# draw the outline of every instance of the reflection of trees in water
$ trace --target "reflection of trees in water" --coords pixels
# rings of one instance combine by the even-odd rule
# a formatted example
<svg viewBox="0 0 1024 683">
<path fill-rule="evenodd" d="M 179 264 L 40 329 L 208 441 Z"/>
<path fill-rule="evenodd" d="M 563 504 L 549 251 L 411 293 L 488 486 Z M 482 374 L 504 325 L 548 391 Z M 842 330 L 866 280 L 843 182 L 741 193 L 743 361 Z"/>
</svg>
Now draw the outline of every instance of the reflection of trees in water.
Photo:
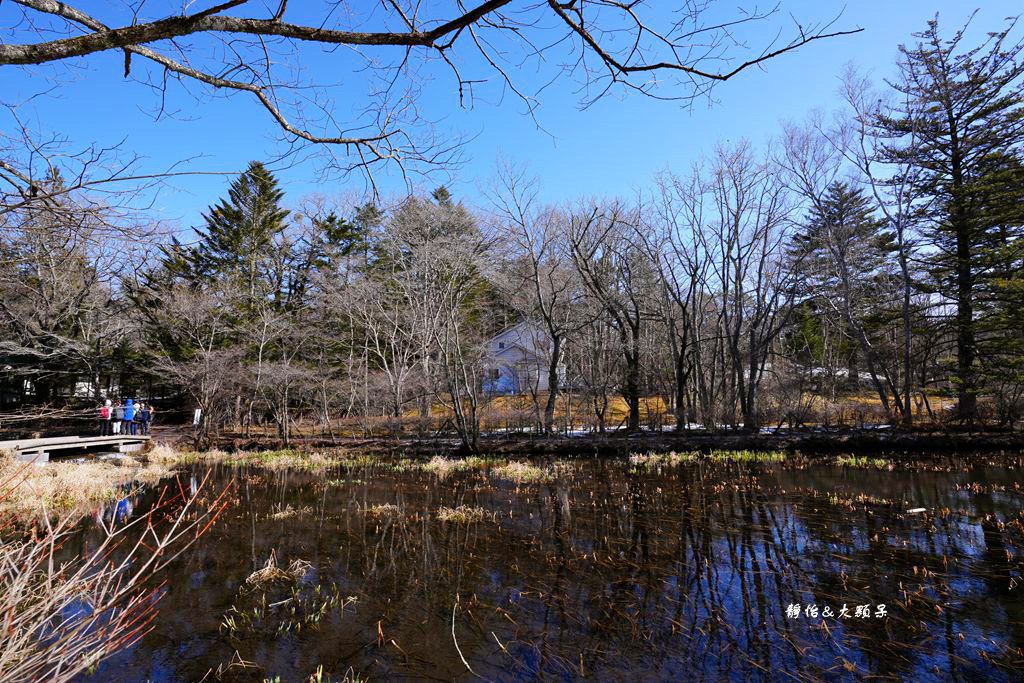
<svg viewBox="0 0 1024 683">
<path fill-rule="evenodd" d="M 250 472 L 240 474 L 239 500 L 206 542 L 189 551 L 165 600 L 156 632 L 119 663 L 128 668 L 186 649 L 190 661 L 175 661 L 176 670 L 198 678 L 234 654 L 215 627 L 240 582 L 274 550 L 282 563 L 302 557 L 344 595 L 358 595 L 359 604 L 326 620 L 313 637 L 255 644 L 247 655 L 272 672 L 356 667 L 374 677 L 404 674 L 445 679 L 466 674 L 451 637 L 453 606 L 459 596 L 455 627 L 459 646 L 475 671 L 486 678 L 549 677 L 767 678 L 783 670 L 796 677 L 821 678 L 874 674 L 913 678 L 949 671 L 960 677 L 999 675 L 976 651 L 982 636 L 1020 648 L 1022 604 L 1005 592 L 1006 581 L 1021 568 L 1006 556 L 1020 551 L 1020 528 L 995 511 L 984 514 L 987 494 L 972 494 L 963 510 L 910 516 L 902 505 L 859 501 L 800 486 L 793 472 L 783 487 L 769 468 L 735 463 L 707 464 L 637 474 L 607 463 L 591 463 L 550 483 L 519 486 L 470 472 L 440 481 L 431 475 L 366 469 L 326 474 Z M 887 604 L 889 619 L 792 619 L 785 616 L 788 603 L 843 606 Z M 463 524 L 438 522 L 438 507 L 480 506 L 494 513 L 496 520 Z M 312 508 L 312 513 L 274 521 L 267 512 L 287 506 Z M 397 504 L 399 514 L 370 514 L 373 505 Z M 995 615 L 983 605 L 998 593 L 1004 604 Z M 989 646 L 994 660 L 1008 662 L 1018 657 Z M 347 477 L 358 483 L 325 487 L 322 481 Z"/>
</svg>

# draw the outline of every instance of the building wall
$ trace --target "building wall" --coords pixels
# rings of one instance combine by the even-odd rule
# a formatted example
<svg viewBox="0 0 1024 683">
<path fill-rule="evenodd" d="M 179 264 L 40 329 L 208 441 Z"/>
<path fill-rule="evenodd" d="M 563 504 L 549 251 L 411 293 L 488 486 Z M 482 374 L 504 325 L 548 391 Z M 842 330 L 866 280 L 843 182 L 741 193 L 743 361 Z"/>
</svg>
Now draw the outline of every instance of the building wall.
<svg viewBox="0 0 1024 683">
<path fill-rule="evenodd" d="M 550 340 L 542 330 L 527 323 L 521 323 L 498 334 L 488 342 L 488 353 L 490 358 L 487 364 L 487 375 L 484 380 L 484 390 L 490 393 L 529 393 L 533 387 L 540 391 L 546 391 L 548 387 L 547 367 L 550 350 Z"/>
</svg>

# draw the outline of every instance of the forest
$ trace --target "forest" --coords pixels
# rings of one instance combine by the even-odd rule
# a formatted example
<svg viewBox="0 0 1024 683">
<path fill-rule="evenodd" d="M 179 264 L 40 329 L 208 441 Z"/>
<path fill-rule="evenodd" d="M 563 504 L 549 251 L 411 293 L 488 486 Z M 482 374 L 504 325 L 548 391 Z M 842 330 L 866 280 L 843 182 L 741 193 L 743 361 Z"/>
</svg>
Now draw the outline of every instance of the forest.
<svg viewBox="0 0 1024 683">
<path fill-rule="evenodd" d="M 209 441 L 226 428 L 271 431 L 285 444 L 297 433 L 397 434 L 441 429 L 456 433 L 465 449 L 476 450 L 482 430 L 511 427 L 536 432 L 706 428 L 755 431 L 765 427 L 899 425 L 1018 426 L 1024 407 L 1024 128 L 1022 44 L 1008 42 L 1010 27 L 977 46 L 964 46 L 961 32 L 945 38 L 933 20 L 915 47 L 901 47 L 895 79 L 879 84 L 850 68 L 841 78 L 842 108 L 781 124 L 772 141 L 719 142 L 692 168 L 667 169 L 618 198 L 568 198 L 554 205 L 537 199 L 544 178 L 512 163 L 499 164 L 481 206 L 470 206 L 445 188 L 397 199 L 353 200 L 339 190 L 293 198 L 265 164 L 254 160 L 192 231 L 168 236 L 156 216 L 120 213 L 87 187 L 67 182 L 58 166 L 29 193 L 7 195 L 0 224 L 0 400 L 12 420 L 91 416 L 96 401 L 113 396 L 149 397 L 172 421 L 202 410 L 196 438 Z M 524 321 L 544 339 L 518 400 L 497 403 L 487 381 L 491 337 Z"/>
</svg>

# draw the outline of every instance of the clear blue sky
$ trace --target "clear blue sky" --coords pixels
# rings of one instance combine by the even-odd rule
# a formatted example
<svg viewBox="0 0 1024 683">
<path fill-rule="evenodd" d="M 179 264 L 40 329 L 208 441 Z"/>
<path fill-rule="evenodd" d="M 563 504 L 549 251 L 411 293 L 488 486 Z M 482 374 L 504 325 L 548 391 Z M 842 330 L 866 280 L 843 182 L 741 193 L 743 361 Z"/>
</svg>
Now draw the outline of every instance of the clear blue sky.
<svg viewBox="0 0 1024 683">
<path fill-rule="evenodd" d="M 433 116 L 445 116 L 444 125 L 473 138 L 464 149 L 466 163 L 449 179 L 440 176 L 423 184 L 424 191 L 445 181 L 456 196 L 471 204 L 483 202 L 480 190 L 494 172 L 498 157 L 526 165 L 543 180 L 543 199 L 554 202 L 586 196 L 629 196 L 664 168 L 683 169 L 718 141 L 748 138 L 759 144 L 777 132 L 780 120 L 802 118 L 811 108 L 830 110 L 838 106 L 836 90 L 843 66 L 850 61 L 880 78 L 891 73 L 899 42 L 908 42 L 937 11 L 946 34 L 959 27 L 975 6 L 982 5 L 973 24 L 972 36 L 1004 26 L 1003 18 L 1020 11 L 1020 3 L 1003 0 L 956 1 L 864 0 L 846 5 L 820 0 L 782 0 L 780 13 L 748 36 L 754 45 L 769 42 L 778 28 L 792 29 L 789 13 L 807 25 L 843 13 L 835 29 L 864 28 L 863 33 L 813 43 L 717 86 L 711 106 L 701 99 L 689 108 L 619 91 L 580 112 L 571 82 L 557 83 L 543 93 L 538 118 L 548 132 L 540 131 L 512 96 L 496 104 L 496 90 L 472 109 L 460 109 L 450 80 L 440 77 L 424 89 L 421 106 Z M 274 122 L 242 93 L 226 99 L 171 97 L 170 107 L 177 109 L 177 118 L 153 121 L 152 110 L 159 105 L 159 95 L 121 77 L 122 57 L 114 53 L 78 60 L 53 91 L 20 108 L 21 114 L 43 129 L 61 133 L 76 143 L 123 144 L 146 158 L 139 169 L 157 171 L 183 159 L 196 157 L 189 168 L 238 172 L 251 160 L 267 158 L 280 150 Z M 209 176 L 176 180 L 157 199 L 159 217 L 185 229 L 200 222 L 200 213 L 226 193 L 228 177 Z M 319 182 L 316 161 L 311 160 L 278 170 L 290 206 L 310 191 L 331 194 L 364 191 L 362 180 Z M 0 101 L 17 102 L 46 86 L 29 70 L 0 66 Z M 393 174 L 378 176 L 385 193 L 405 192 L 404 186 Z M 9 3 L 0 4 L 0 25 L 7 25 L 16 12 Z M 537 85 L 530 71 L 515 74 L 527 89 Z M 86 2 L 101 17 L 104 3 Z M 324 64 L 314 61 L 309 63 L 314 72 Z"/>
</svg>

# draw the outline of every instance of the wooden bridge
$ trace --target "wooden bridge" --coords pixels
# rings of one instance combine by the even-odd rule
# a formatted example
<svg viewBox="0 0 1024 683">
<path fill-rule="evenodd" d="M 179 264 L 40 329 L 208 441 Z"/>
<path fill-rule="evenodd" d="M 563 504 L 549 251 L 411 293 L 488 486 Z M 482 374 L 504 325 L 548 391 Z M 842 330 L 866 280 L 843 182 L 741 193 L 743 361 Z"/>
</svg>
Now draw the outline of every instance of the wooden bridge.
<svg viewBox="0 0 1024 683">
<path fill-rule="evenodd" d="M 50 455 L 59 452 L 63 455 L 71 454 L 77 451 L 85 451 L 101 448 L 123 452 L 139 451 L 150 438 L 148 435 L 117 435 L 115 436 L 74 436 L 0 441 L 0 451 L 8 450 L 13 452 L 17 460 L 27 462 L 44 463 L 49 461 Z"/>
</svg>

